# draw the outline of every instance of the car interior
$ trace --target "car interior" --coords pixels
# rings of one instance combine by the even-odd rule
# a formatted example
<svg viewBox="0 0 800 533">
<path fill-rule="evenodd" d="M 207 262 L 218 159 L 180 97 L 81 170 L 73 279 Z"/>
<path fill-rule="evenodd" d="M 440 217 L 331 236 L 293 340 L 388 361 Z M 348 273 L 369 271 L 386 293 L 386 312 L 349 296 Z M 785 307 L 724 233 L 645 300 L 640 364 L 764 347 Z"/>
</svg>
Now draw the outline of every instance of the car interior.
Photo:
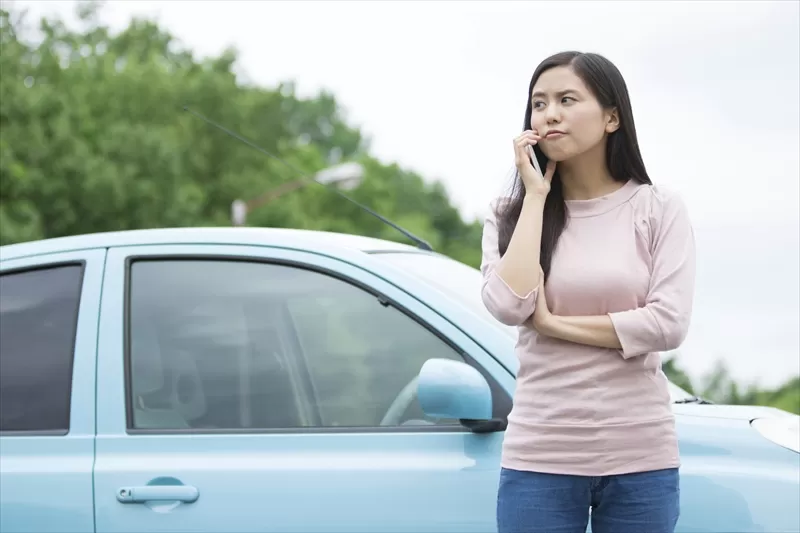
<svg viewBox="0 0 800 533">
<path fill-rule="evenodd" d="M 248 273 L 225 272 L 225 276 L 214 276 L 225 261 L 194 262 L 166 261 L 133 263 L 129 309 L 129 352 L 132 429 L 191 430 L 249 430 L 319 427 L 370 427 L 402 425 L 458 424 L 452 420 L 429 420 L 416 401 L 416 375 L 428 357 L 462 358 L 440 339 L 394 307 L 384 305 L 374 296 L 343 281 L 322 274 L 280 265 L 251 264 L 258 268 Z M 206 269 L 206 278 L 197 277 Z M 317 283 L 312 292 L 309 283 Z"/>
</svg>

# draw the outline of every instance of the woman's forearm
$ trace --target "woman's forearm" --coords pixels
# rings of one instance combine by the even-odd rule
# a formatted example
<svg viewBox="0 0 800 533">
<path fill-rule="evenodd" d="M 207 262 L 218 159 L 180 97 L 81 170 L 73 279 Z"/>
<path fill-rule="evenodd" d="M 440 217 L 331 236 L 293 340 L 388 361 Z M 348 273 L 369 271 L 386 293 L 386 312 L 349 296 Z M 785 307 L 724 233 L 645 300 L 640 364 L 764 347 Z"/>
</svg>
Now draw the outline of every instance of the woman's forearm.
<svg viewBox="0 0 800 533">
<path fill-rule="evenodd" d="M 540 269 L 539 268 L 543 210 L 546 197 L 535 195 L 525 197 L 522 210 L 507 249 L 497 267 L 496 273 L 517 295 L 524 296 L 529 294 L 539 286 Z"/>
</svg>

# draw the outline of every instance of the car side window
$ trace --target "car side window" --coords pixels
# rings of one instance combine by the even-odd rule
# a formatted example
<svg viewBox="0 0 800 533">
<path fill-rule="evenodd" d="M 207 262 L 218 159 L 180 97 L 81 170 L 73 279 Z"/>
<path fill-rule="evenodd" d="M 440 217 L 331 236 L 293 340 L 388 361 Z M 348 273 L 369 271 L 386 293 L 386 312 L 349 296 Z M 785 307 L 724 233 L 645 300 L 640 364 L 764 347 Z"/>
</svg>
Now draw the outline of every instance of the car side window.
<svg viewBox="0 0 800 533">
<path fill-rule="evenodd" d="M 403 312 L 364 289 L 336 276 L 292 265 L 221 259 L 134 260 L 130 266 L 128 314 L 129 425 L 132 429 L 237 430 L 350 427 L 457 425 L 457 421 L 426 419 L 416 400 L 414 381 L 425 361 L 432 358 L 464 359 L 453 347 Z"/>
<path fill-rule="evenodd" d="M 382 425 L 430 425 L 435 424 L 458 425 L 456 420 L 426 420 L 414 394 L 398 419 L 385 418 L 388 410 L 396 400 L 398 406 L 405 406 L 401 393 L 408 386 L 413 388 L 413 382 L 425 361 L 431 358 L 442 358 L 465 361 L 456 351 L 433 333 L 401 311 L 362 289 L 332 277 L 322 276 L 317 282 L 325 289 L 316 293 L 299 293 L 286 304 L 309 371 L 317 408 L 324 426 L 357 427 L 376 427 Z"/>
<path fill-rule="evenodd" d="M 60 431 L 65 433 L 69 430 L 73 359 L 83 273 L 82 265 L 74 264 L 3 273 L 0 277 L 0 431 Z"/>
</svg>

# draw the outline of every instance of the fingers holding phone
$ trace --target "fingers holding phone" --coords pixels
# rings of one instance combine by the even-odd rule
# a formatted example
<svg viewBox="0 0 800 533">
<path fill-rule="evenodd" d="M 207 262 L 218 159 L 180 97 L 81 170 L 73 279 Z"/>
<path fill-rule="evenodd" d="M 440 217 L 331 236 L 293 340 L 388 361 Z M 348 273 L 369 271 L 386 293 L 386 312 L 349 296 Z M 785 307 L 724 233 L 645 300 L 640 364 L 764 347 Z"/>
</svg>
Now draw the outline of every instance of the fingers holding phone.
<svg viewBox="0 0 800 533">
<path fill-rule="evenodd" d="M 533 147 L 542 139 L 535 131 L 529 130 L 525 130 L 521 135 L 514 139 L 515 163 L 526 189 L 526 193 L 532 193 L 546 195 L 550 189 L 550 185 L 556 166 L 555 162 L 549 160 L 545 173 L 542 172 L 534 152 Z"/>
</svg>

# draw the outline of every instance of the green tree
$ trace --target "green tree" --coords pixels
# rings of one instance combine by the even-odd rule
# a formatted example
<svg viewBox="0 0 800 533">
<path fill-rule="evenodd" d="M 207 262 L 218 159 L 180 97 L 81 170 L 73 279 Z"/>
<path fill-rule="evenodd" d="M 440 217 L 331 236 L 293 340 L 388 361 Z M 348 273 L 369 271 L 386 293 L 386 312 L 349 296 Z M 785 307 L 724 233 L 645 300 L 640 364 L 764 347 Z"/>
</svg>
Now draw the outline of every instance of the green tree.
<svg viewBox="0 0 800 533">
<path fill-rule="evenodd" d="M 786 411 L 800 415 L 800 376 L 791 377 L 782 385 L 774 389 L 764 389 L 755 385 L 742 386 L 733 380 L 727 367 L 722 361 L 717 361 L 712 370 L 701 378 L 702 386 L 695 386 L 689 377 L 680 367 L 677 362 L 677 355 L 671 354 L 665 358 L 662 368 L 669 379 L 675 384 L 690 393 L 720 404 L 743 405 L 757 405 L 777 407 Z"/>
<path fill-rule="evenodd" d="M 298 98 L 290 80 L 270 89 L 243 83 L 237 75 L 237 51 L 228 49 L 217 57 L 199 60 L 154 21 L 135 19 L 122 31 L 114 35 L 101 22 L 99 3 L 80 4 L 81 28 L 69 28 L 60 20 L 39 20 L 40 40 L 27 38 L 33 28 L 22 14 L 0 11 L 0 41 L 2 45 L 0 87 L 0 244 L 100 231 L 161 227 L 230 225 L 230 203 L 237 198 L 248 199 L 298 176 L 284 166 L 183 111 L 184 105 L 229 128 L 310 175 L 328 165 L 347 160 L 361 161 L 367 170 L 362 186 L 351 193 L 355 199 L 431 242 L 439 251 L 477 267 L 480 257 L 480 223 L 463 221 L 440 184 L 431 183 L 393 163 L 383 163 L 368 154 L 368 143 L 357 128 L 347 123 L 345 113 L 332 94 L 323 92 L 311 98 Z M 250 224 L 348 232 L 405 242 L 405 237 L 322 187 L 307 187 L 277 199 L 247 217 Z"/>
<path fill-rule="evenodd" d="M 677 364 L 675 355 L 673 354 L 664 357 L 662 364 L 662 369 L 670 381 L 690 394 L 696 394 L 695 390 L 690 378 Z"/>
</svg>

